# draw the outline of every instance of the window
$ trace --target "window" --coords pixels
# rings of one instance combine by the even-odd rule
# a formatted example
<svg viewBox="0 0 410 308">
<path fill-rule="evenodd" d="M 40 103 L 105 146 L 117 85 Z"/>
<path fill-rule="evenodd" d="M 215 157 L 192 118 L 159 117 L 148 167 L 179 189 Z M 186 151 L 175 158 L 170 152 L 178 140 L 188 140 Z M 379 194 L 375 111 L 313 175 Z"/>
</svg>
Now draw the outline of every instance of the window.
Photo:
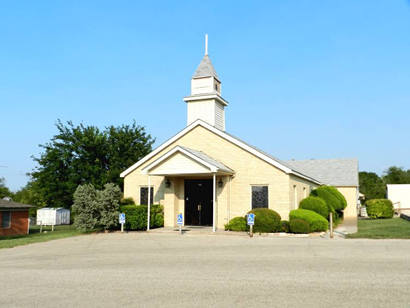
<svg viewBox="0 0 410 308">
<path fill-rule="evenodd" d="M 252 209 L 257 208 L 268 208 L 268 186 L 252 186 Z"/>
<path fill-rule="evenodd" d="M 294 192 L 294 209 L 297 209 L 298 207 L 298 201 L 297 190 L 297 186 L 295 185 L 293 186 Z"/>
<path fill-rule="evenodd" d="M 148 203 L 148 187 L 140 187 L 140 204 L 145 205 L 149 204 Z M 153 204 L 153 187 L 150 187 L 150 203 Z"/>
<path fill-rule="evenodd" d="M 1 223 L 1 228 L 10 228 L 11 226 L 11 212 L 9 211 L 5 211 L 1 212 L 1 218 L 2 216 Z"/>
</svg>

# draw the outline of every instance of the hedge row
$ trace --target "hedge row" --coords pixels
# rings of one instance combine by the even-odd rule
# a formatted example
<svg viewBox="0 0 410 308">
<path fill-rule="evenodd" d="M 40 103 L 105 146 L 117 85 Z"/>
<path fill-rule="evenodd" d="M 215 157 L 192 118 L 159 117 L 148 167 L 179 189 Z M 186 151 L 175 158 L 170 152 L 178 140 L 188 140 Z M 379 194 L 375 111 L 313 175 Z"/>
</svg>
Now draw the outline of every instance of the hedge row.
<svg viewBox="0 0 410 308">
<path fill-rule="evenodd" d="M 147 227 L 147 215 L 148 209 L 147 205 L 136 205 L 131 204 L 127 205 L 122 205 L 119 210 L 126 215 L 126 221 L 124 226 L 126 230 L 145 230 Z M 163 209 L 161 205 L 150 205 L 150 227 L 152 228 L 163 227 L 164 221 Z"/>
<path fill-rule="evenodd" d="M 255 214 L 255 223 L 253 227 L 253 231 L 257 233 L 264 233 L 277 232 L 281 230 L 281 219 L 280 215 L 276 212 L 270 209 L 264 208 L 259 208 L 251 210 L 247 214 L 251 213 Z M 235 217 L 229 221 L 229 223 L 225 225 L 225 230 L 234 231 L 248 231 L 249 227 L 247 223 L 246 217 Z"/>
<path fill-rule="evenodd" d="M 305 209 L 292 210 L 289 215 L 290 221 L 281 220 L 280 215 L 276 212 L 270 209 L 262 208 L 257 208 L 248 213 L 255 213 L 255 224 L 253 228 L 254 232 L 259 233 L 282 232 L 305 233 L 320 231 L 326 231 L 328 228 L 328 221 L 322 216 L 313 211 Z M 248 231 L 249 227 L 245 217 L 235 217 L 229 221 L 229 223 L 225 225 L 225 230 L 236 231 Z M 327 208 L 322 202 L 322 207 Z"/>
</svg>

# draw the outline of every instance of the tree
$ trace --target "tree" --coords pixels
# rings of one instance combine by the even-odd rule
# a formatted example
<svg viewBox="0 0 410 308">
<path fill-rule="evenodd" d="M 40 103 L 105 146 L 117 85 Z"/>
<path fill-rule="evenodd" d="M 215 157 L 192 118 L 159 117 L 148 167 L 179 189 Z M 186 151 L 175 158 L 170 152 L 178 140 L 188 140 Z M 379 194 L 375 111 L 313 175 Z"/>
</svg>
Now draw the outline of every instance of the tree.
<svg viewBox="0 0 410 308">
<path fill-rule="evenodd" d="M 384 172 L 383 180 L 385 184 L 410 184 L 410 170 L 405 170 L 402 168 L 394 166 L 393 166 L 389 168 Z"/>
<path fill-rule="evenodd" d="M 74 203 L 72 206 L 74 217 L 74 226 L 78 229 L 82 231 L 87 231 L 96 229 L 99 225 L 100 215 L 100 209 L 99 205 L 97 201 L 97 192 L 95 188 L 92 184 L 86 184 L 78 186 L 74 194 Z"/>
<path fill-rule="evenodd" d="M 74 203 L 72 207 L 74 215 L 74 224 L 76 228 L 83 231 L 87 231 L 102 228 L 106 230 L 110 229 L 118 225 L 119 206 L 121 195 L 121 191 L 119 187 L 111 182 L 105 185 L 104 190 L 96 190 L 92 184 L 79 185 L 74 194 Z"/>
<path fill-rule="evenodd" d="M 118 225 L 119 207 L 121 196 L 121 192 L 120 188 L 116 185 L 112 183 L 105 184 L 104 190 L 97 192 L 97 200 L 101 208 L 100 225 L 106 230 L 114 227 Z"/>
<path fill-rule="evenodd" d="M 65 125 L 59 120 L 56 125 L 58 132 L 48 143 L 39 146 L 44 150 L 38 158 L 32 157 L 39 165 L 31 174 L 37 192 L 48 206 L 69 208 L 73 202 L 73 194 L 78 185 L 89 183 L 94 185 L 96 189 L 102 189 L 106 183 L 111 182 L 123 186 L 123 181 L 119 176 L 122 171 L 146 155 L 151 151 L 154 140 L 143 128 L 135 123 L 116 127 L 112 126 L 107 127 L 102 131 L 94 126 L 85 126 L 81 124 L 76 126 L 70 121 Z"/>
<path fill-rule="evenodd" d="M 384 198 L 386 194 L 386 189 L 385 184 L 381 178 L 375 173 L 371 172 L 359 172 L 359 186 L 360 192 L 364 194 L 366 200 Z"/>
<path fill-rule="evenodd" d="M 13 193 L 10 190 L 6 185 L 5 179 L 4 178 L 0 178 L 0 199 L 4 198 L 5 197 L 13 197 Z"/>
<path fill-rule="evenodd" d="M 43 201 L 36 188 L 36 183 L 31 181 L 30 181 L 22 188 L 16 192 L 14 193 L 13 200 L 17 202 L 34 206 L 33 208 L 30 208 L 29 213 L 30 216 L 35 216 L 36 214 L 37 209 L 46 206 L 46 203 Z"/>
</svg>

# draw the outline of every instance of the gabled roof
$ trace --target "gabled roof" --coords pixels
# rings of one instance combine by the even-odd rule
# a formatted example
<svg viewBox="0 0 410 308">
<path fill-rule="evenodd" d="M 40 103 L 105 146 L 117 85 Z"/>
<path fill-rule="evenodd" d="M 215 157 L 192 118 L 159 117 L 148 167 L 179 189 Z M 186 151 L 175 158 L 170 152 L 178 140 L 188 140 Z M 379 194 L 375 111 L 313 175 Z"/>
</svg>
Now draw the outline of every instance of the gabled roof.
<svg viewBox="0 0 410 308">
<path fill-rule="evenodd" d="M 219 80 L 219 78 L 216 72 L 208 55 L 205 55 L 201 61 L 194 74 L 192 78 L 209 77 L 214 77 Z"/>
<path fill-rule="evenodd" d="M 296 168 L 305 174 L 308 174 L 313 177 L 326 184 L 336 186 L 359 186 L 358 177 L 358 159 L 313 159 L 309 160 L 294 161 L 294 160 L 285 162 L 292 167 Z"/>
<path fill-rule="evenodd" d="M 314 178 L 309 175 L 304 174 L 287 164 L 272 156 L 268 155 L 254 147 L 251 146 L 237 138 L 223 131 L 218 129 L 202 120 L 198 119 L 186 127 L 181 131 L 173 137 L 168 140 L 155 149 L 150 153 L 120 174 L 121 177 L 124 177 L 140 166 L 151 158 L 157 154 L 162 150 L 198 126 L 202 126 L 222 138 L 236 145 L 246 151 L 258 157 L 268 163 L 276 167 L 284 172 L 288 174 L 293 174 L 297 176 L 308 180 L 317 184 L 322 184 L 320 181 Z"/>
<path fill-rule="evenodd" d="M 191 149 L 186 147 L 181 146 L 177 146 L 147 166 L 141 172 L 148 173 L 152 169 L 159 165 L 162 162 L 174 154 L 178 152 L 184 154 L 200 164 L 206 166 L 212 172 L 223 172 L 231 174 L 234 173 L 233 170 L 202 152 Z"/>
<path fill-rule="evenodd" d="M 0 209 L 4 208 L 11 209 L 25 209 L 33 207 L 33 206 L 25 204 L 19 203 L 13 201 L 9 201 L 4 199 L 0 199 Z"/>
</svg>

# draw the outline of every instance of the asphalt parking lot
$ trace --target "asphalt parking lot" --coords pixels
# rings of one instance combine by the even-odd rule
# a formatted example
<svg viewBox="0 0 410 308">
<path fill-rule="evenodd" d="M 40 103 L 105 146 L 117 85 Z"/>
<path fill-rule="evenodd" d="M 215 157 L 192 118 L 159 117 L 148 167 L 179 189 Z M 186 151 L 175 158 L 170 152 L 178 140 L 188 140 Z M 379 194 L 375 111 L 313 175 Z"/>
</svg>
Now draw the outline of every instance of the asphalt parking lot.
<svg viewBox="0 0 410 308">
<path fill-rule="evenodd" d="M 279 238 L 197 234 L 181 236 L 167 233 L 89 234 L 88 235 L 0 250 L 0 307 L 27 306 L 52 307 L 60 306 L 101 307 L 125 306 L 207 307 L 250 307 L 406 307 L 410 307 L 410 240 L 352 240 L 313 238 Z"/>
</svg>

